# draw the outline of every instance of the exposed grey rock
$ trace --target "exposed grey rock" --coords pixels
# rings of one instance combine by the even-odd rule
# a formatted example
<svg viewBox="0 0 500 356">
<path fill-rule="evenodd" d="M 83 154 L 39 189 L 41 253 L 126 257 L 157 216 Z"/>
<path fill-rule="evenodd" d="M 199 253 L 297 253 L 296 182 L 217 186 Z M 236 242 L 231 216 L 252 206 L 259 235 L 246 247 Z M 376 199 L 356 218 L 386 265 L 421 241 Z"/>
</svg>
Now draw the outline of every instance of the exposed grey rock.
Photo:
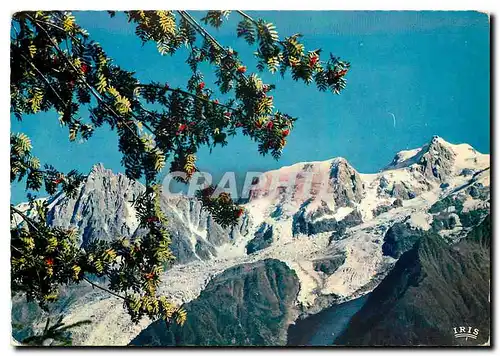
<svg viewBox="0 0 500 356">
<path fill-rule="evenodd" d="M 314 220 L 315 220 L 324 216 L 325 215 L 330 215 L 334 214 L 334 211 L 331 210 L 328 205 L 324 200 L 321 200 L 320 207 L 311 214 L 311 219 Z"/>
<path fill-rule="evenodd" d="M 108 241 L 123 237 L 139 237 L 146 232 L 138 228 L 138 223 L 133 206 L 133 202 L 144 190 L 144 186 L 137 182 L 131 180 L 122 174 L 116 174 L 100 165 L 94 166 L 76 197 L 72 199 L 62 196 L 58 197 L 51 205 L 48 216 L 50 224 L 63 227 L 75 226 L 79 229 L 81 237 L 81 245 L 85 246 L 93 240 L 99 239 Z M 210 259 L 216 255 L 216 247 L 228 242 L 247 232 L 251 222 L 249 217 L 245 216 L 240 219 L 239 225 L 232 228 L 223 228 L 215 222 L 208 212 L 203 209 L 200 202 L 195 199 L 182 196 L 170 197 L 162 196 L 160 203 L 168 221 L 167 227 L 170 233 L 172 241 L 171 248 L 176 258 L 176 263 L 182 263 L 198 259 Z"/>
<path fill-rule="evenodd" d="M 384 189 L 388 187 L 389 183 L 387 179 L 385 178 L 387 177 L 381 176 L 379 180 L 379 187 L 382 189 Z"/>
<path fill-rule="evenodd" d="M 388 211 L 392 209 L 393 207 L 390 205 L 380 205 L 373 209 L 373 216 L 375 217 Z"/>
<path fill-rule="evenodd" d="M 401 198 L 396 198 L 392 204 L 382 204 L 373 209 L 373 213 L 374 217 L 375 217 L 383 213 L 390 211 L 390 210 L 396 208 L 404 206 Z"/>
<path fill-rule="evenodd" d="M 461 172 L 460 175 L 465 176 L 473 175 L 474 174 L 474 170 L 468 168 L 464 168 Z"/>
<path fill-rule="evenodd" d="M 449 177 L 452 171 L 455 155 L 451 150 L 441 143 L 439 137 L 434 136 L 430 143 L 424 148 L 418 162 L 420 167 L 420 171 L 425 177 L 442 181 Z"/>
<path fill-rule="evenodd" d="M 398 208 L 396 207 L 401 207 L 403 206 L 403 202 L 402 199 L 398 198 L 396 198 L 392 204 L 393 207 Z"/>
<path fill-rule="evenodd" d="M 457 214 L 448 212 L 442 212 L 438 214 L 433 216 L 433 218 L 432 227 L 434 231 L 449 230 L 454 229 L 456 226 L 461 225 L 459 216 Z"/>
<path fill-rule="evenodd" d="M 333 194 L 336 206 L 341 207 L 354 206 L 354 203 L 359 203 L 364 196 L 364 188 L 363 183 L 359 174 L 345 159 L 338 158 L 333 161 L 330 173 L 330 183 L 333 190 Z"/>
<path fill-rule="evenodd" d="M 76 198 L 72 199 L 61 196 L 53 205 L 48 214 L 49 224 L 66 228 L 76 225 L 81 233 L 81 243 L 84 247 L 93 240 L 99 239 L 107 241 L 134 234 L 136 227 L 135 222 L 128 218 L 132 212 L 131 203 L 144 189 L 141 184 L 131 180 L 121 174 L 115 174 L 110 170 L 105 169 L 101 164 L 94 166 L 80 190 Z"/>
<path fill-rule="evenodd" d="M 408 186 L 405 182 L 395 182 L 391 191 L 391 196 L 397 198 L 404 200 L 413 199 L 416 195 L 412 188 Z"/>
<path fill-rule="evenodd" d="M 416 241 L 420 239 L 424 232 L 422 230 L 414 228 L 407 223 L 396 223 L 389 228 L 384 237 L 384 242 L 382 246 L 382 250 L 384 255 L 390 256 L 394 258 L 398 258 L 405 252 L 412 248 Z"/>
<path fill-rule="evenodd" d="M 344 263 L 346 259 L 346 255 L 344 254 L 339 254 L 326 258 L 320 259 L 313 261 L 313 267 L 315 271 L 320 271 L 328 275 L 334 274 L 336 270 Z"/>
<path fill-rule="evenodd" d="M 363 221 L 362 216 L 359 210 L 355 209 L 341 220 L 337 220 L 334 218 L 322 218 L 318 220 L 313 219 L 313 214 L 307 214 L 304 208 L 293 216 L 292 229 L 294 235 L 303 234 L 312 235 L 325 232 L 334 232 L 338 234 L 343 234 L 347 228 L 360 224 Z"/>
<path fill-rule="evenodd" d="M 247 243 L 246 250 L 247 254 L 251 254 L 255 252 L 263 249 L 270 246 L 274 240 L 273 235 L 273 227 L 265 223 L 262 223 L 258 230 L 254 233 L 254 238 Z"/>
<path fill-rule="evenodd" d="M 482 184 L 478 183 L 479 184 L 474 184 L 467 188 L 467 193 L 472 197 L 476 199 L 484 200 L 488 200 L 490 197 L 490 187 L 488 186 L 483 186 Z"/>
</svg>

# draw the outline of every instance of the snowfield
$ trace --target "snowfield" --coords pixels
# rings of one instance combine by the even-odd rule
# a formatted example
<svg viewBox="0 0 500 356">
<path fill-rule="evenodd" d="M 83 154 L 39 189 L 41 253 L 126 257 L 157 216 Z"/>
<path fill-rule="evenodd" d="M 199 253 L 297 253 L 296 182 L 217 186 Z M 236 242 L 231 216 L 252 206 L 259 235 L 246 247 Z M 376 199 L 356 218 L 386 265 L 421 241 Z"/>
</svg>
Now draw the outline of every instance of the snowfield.
<svg viewBox="0 0 500 356">
<path fill-rule="evenodd" d="M 396 222 L 408 221 L 413 227 L 424 230 L 430 230 L 433 218 L 427 211 L 433 204 L 447 195 L 465 187 L 472 179 L 489 187 L 489 155 L 479 153 L 467 144 L 454 145 L 435 137 L 430 144 L 416 149 L 399 152 L 385 170 L 375 174 L 359 174 L 363 191 L 360 201 L 351 200 L 344 206 L 338 206 L 339 199 L 333 195 L 318 195 L 308 202 L 297 197 L 290 199 L 254 191 L 250 200 L 244 207 L 252 222 L 247 234 L 217 248 L 217 258 L 175 265 L 165 273 L 162 279 L 161 292 L 180 304 L 186 303 L 198 297 L 211 278 L 234 265 L 272 258 L 281 260 L 294 270 L 300 281 L 300 291 L 296 301 L 305 312 L 312 308 L 319 297 L 333 295 L 345 301 L 370 291 L 377 286 L 371 283 L 375 275 L 385 275 L 397 260 L 381 253 L 385 233 Z M 74 345 L 126 345 L 152 321 L 144 319 L 137 325 L 131 324 L 120 299 L 103 295 L 93 302 L 83 298 L 72 306 L 64 321 L 68 322 L 89 319 L 94 323 L 79 328 L 74 335 Z M 307 219 L 314 223 L 331 220 L 341 222 L 356 210 L 362 215 L 362 222 L 353 226 L 348 226 L 340 239 L 331 239 L 332 231 L 310 235 L 294 232 L 294 217 L 302 208 Z M 421 159 L 426 153 L 438 157 L 443 150 L 450 150 L 453 155 L 451 171 L 445 179 L 425 176 L 421 168 Z M 299 163 L 273 172 L 285 177 L 308 169 L 327 176 L 312 182 L 312 186 L 318 189 L 328 182 L 332 164 L 344 159 L 335 159 L 327 161 Z M 263 222 L 273 228 L 273 241 L 269 246 L 249 255 L 246 252 L 246 246 Z M 340 253 L 345 255 L 345 262 L 331 275 L 314 270 L 314 261 Z M 464 202 L 464 211 L 490 206 L 483 200 L 470 198 Z M 398 189 L 405 189 L 416 196 L 409 198 L 401 198 L 402 206 L 391 206 L 398 198 L 390 194 Z M 206 232 L 198 230 L 197 226 L 188 226 L 193 235 L 187 236 L 194 248 L 197 238 L 206 239 Z M 132 227 L 137 224 L 133 207 L 127 206 L 127 224 Z M 381 205 L 391 207 L 386 211 L 375 216 L 374 210 Z M 310 217 L 322 207 L 326 213 L 316 218 Z M 475 173 L 482 172 L 475 177 L 463 174 L 465 168 Z M 304 182 L 299 179 L 296 183 L 295 189 L 302 189 Z M 447 162 L 441 162 L 433 170 L 443 169 Z M 449 230 L 445 234 L 455 234 L 458 230 Z M 277 208 L 281 213 L 276 215 Z"/>
</svg>

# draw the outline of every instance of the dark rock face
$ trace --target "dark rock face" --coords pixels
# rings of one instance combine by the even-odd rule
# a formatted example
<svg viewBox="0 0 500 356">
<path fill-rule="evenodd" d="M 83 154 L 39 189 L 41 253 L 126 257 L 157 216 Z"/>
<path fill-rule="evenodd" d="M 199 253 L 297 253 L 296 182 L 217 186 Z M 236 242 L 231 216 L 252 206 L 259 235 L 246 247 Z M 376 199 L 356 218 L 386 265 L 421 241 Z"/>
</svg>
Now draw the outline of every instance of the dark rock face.
<svg viewBox="0 0 500 356">
<path fill-rule="evenodd" d="M 444 212 L 453 212 L 451 211 L 460 212 L 463 208 L 463 203 L 461 199 L 459 199 L 459 197 L 455 195 L 450 195 L 440 200 L 435 203 L 430 207 L 429 212 L 433 214 Z"/>
<path fill-rule="evenodd" d="M 491 187 L 487 186 L 486 187 L 479 183 L 477 184 L 471 185 L 467 190 L 468 194 L 472 197 L 476 199 L 487 200 L 490 198 L 490 188 Z"/>
<path fill-rule="evenodd" d="M 397 198 L 397 200 L 396 198 L 392 204 L 392 206 L 396 208 L 404 206 L 403 205 L 403 201 L 401 199 Z"/>
<path fill-rule="evenodd" d="M 465 168 L 461 171 L 460 175 L 465 176 L 473 175 L 474 173 L 473 169 Z"/>
<path fill-rule="evenodd" d="M 248 242 L 246 249 L 247 254 L 251 254 L 259 250 L 269 247 L 273 241 L 273 227 L 265 223 L 264 222 L 255 234 L 253 239 Z"/>
<path fill-rule="evenodd" d="M 227 270 L 214 278 L 196 300 L 189 303 L 185 306 L 188 315 L 186 323 L 181 327 L 174 325 L 167 328 L 163 321 L 154 322 L 144 330 L 132 341 L 130 345 L 153 346 L 264 346 L 268 345 L 277 346 L 286 344 L 286 332 L 289 324 L 299 315 L 295 305 L 295 300 L 299 290 L 299 283 L 296 274 L 282 262 L 272 259 L 267 259 L 255 263 L 238 265 Z"/>
<path fill-rule="evenodd" d="M 332 231 L 338 229 L 338 225 L 339 223 L 336 219 L 332 218 L 334 219 L 324 219 L 314 222 L 308 223 L 308 234 L 311 235 L 324 232 Z"/>
<path fill-rule="evenodd" d="M 432 227 L 434 231 L 446 230 L 450 230 L 454 228 L 459 224 L 460 224 L 460 220 L 457 214 L 453 213 L 439 213 L 433 217 Z"/>
<path fill-rule="evenodd" d="M 405 223 L 396 223 L 389 228 L 384 237 L 384 242 L 382 246 L 382 250 L 384 255 L 390 256 L 394 258 L 399 258 L 402 254 L 410 249 L 414 244 L 423 234 L 422 230 L 412 228 L 409 224 Z"/>
<path fill-rule="evenodd" d="M 332 163 L 332 167 L 330 173 L 330 183 L 333 189 L 333 195 L 335 200 L 336 206 L 341 207 L 354 206 L 354 203 L 359 203 L 364 196 L 364 187 L 361 178 L 356 170 L 348 164 L 346 160 L 342 159 L 337 159 Z"/>
<path fill-rule="evenodd" d="M 320 271 L 328 275 L 332 275 L 340 266 L 345 263 L 346 258 L 345 254 L 341 254 L 330 257 L 313 261 L 313 266 L 315 271 Z"/>
<path fill-rule="evenodd" d="M 388 205 L 380 205 L 373 209 L 373 216 L 375 217 L 388 211 L 392 209 L 392 206 Z"/>
<path fill-rule="evenodd" d="M 403 254 L 390 273 L 370 295 L 368 301 L 352 319 L 347 329 L 334 343 L 341 345 L 355 346 L 394 345 L 426 345 L 430 346 L 477 345 L 487 343 L 490 333 L 490 249 L 491 229 L 489 216 L 478 226 L 473 229 L 466 238 L 454 245 L 447 245 L 439 235 L 428 233 L 417 242 L 413 248 Z M 478 339 L 455 339 L 453 327 L 470 326 L 479 330 Z"/>
<path fill-rule="evenodd" d="M 290 325 L 287 337 L 288 339 L 287 346 L 331 346 L 336 337 L 343 331 L 354 314 L 363 306 L 369 295 L 365 295 L 347 302 L 337 304 L 338 302 L 326 307 L 318 313 L 296 320 L 294 324 Z"/>
<path fill-rule="evenodd" d="M 325 215 L 333 214 L 334 212 L 328 206 L 326 202 L 322 200 L 319 208 L 311 214 L 311 220 L 314 220 L 322 217 Z"/>
<path fill-rule="evenodd" d="M 476 208 L 472 210 L 468 210 L 464 209 L 464 202 L 467 196 L 468 195 L 477 200 L 481 200 L 484 202 L 489 201 L 490 195 L 489 187 L 485 187 L 478 183 L 473 183 L 464 190 L 465 194 L 453 194 L 446 197 L 433 204 L 429 210 L 430 213 L 434 214 L 432 226 L 435 231 L 448 230 L 452 229 L 457 226 L 461 226 L 465 228 L 469 228 L 478 225 L 489 213 L 489 208 L 485 206 Z"/>
<path fill-rule="evenodd" d="M 373 216 L 375 217 L 386 212 L 390 211 L 391 209 L 398 208 L 403 206 L 403 202 L 401 198 L 396 198 L 393 203 L 389 205 L 387 204 L 383 204 L 378 206 L 374 209 L 373 210 Z"/>
<path fill-rule="evenodd" d="M 405 182 L 396 182 L 398 183 L 394 183 L 393 187 L 390 193 L 391 196 L 400 199 L 405 200 L 412 199 L 416 196 L 415 192 L 413 192 L 412 188 L 408 186 Z"/>
<path fill-rule="evenodd" d="M 359 210 L 355 209 L 338 222 L 335 218 L 325 218 L 317 220 L 312 219 L 313 214 L 307 216 L 304 210 L 301 210 L 293 216 L 293 234 L 296 235 L 301 233 L 303 234 L 312 235 L 325 232 L 334 232 L 337 236 L 341 236 L 345 231 L 348 228 L 362 223 L 362 216 Z"/>
<path fill-rule="evenodd" d="M 451 150 L 441 143 L 438 137 L 434 137 L 425 149 L 421 150 L 422 154 L 420 157 L 418 162 L 420 166 L 419 170 L 425 177 L 441 181 L 445 180 L 451 173 L 455 157 L 455 154 Z"/>
</svg>

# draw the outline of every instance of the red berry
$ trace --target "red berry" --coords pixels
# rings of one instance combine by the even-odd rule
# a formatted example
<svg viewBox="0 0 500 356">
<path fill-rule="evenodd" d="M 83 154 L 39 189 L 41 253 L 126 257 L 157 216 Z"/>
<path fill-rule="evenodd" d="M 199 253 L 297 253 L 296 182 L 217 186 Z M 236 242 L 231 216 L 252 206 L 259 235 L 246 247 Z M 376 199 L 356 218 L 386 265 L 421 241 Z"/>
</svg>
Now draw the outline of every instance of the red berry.
<svg viewBox="0 0 500 356">
<path fill-rule="evenodd" d="M 226 118 L 230 118 L 231 116 L 231 112 L 225 112 L 224 115 Z"/>
<path fill-rule="evenodd" d="M 238 208 L 240 209 L 236 210 L 236 215 L 238 218 L 242 216 L 244 212 L 244 209 L 242 208 Z"/>
<path fill-rule="evenodd" d="M 242 74 L 246 72 L 246 66 L 240 66 L 237 68 L 237 72 Z"/>
<path fill-rule="evenodd" d="M 309 66 L 312 67 L 318 62 L 319 59 L 316 55 L 312 57 L 309 60 Z"/>
<path fill-rule="evenodd" d="M 335 72 L 335 78 L 339 78 L 344 76 L 347 72 L 349 70 L 345 69 L 343 70 L 341 70 L 337 72 Z"/>
<path fill-rule="evenodd" d="M 219 102 L 217 99 L 215 100 L 214 101 L 215 104 L 219 104 Z"/>
<path fill-rule="evenodd" d="M 289 129 L 286 129 L 282 131 L 283 138 L 284 137 L 285 137 L 289 135 L 290 131 Z"/>
<path fill-rule="evenodd" d="M 178 130 L 180 132 L 184 131 L 187 127 L 187 125 L 185 124 L 180 124 Z"/>
<path fill-rule="evenodd" d="M 46 257 L 46 261 L 45 259 L 47 265 L 49 266 L 53 266 L 54 265 L 54 261 L 53 258 L 48 257 L 47 259 Z"/>
<path fill-rule="evenodd" d="M 89 68 L 88 65 L 84 64 L 82 64 L 81 67 L 82 72 L 86 74 L 87 73 L 89 72 Z"/>
<path fill-rule="evenodd" d="M 205 83 L 204 82 L 201 82 L 200 84 L 199 82 L 198 89 L 201 90 L 205 87 Z"/>
<path fill-rule="evenodd" d="M 268 127 L 266 128 L 270 130 L 272 129 L 274 125 L 272 121 L 270 121 L 268 122 L 266 127 Z"/>
<path fill-rule="evenodd" d="M 269 86 L 268 85 L 264 85 L 262 89 L 264 93 L 265 93 L 269 91 Z"/>
<path fill-rule="evenodd" d="M 240 122 L 238 122 L 234 125 L 237 127 L 241 127 L 244 125 Z"/>
<path fill-rule="evenodd" d="M 258 121 L 257 121 L 255 125 L 256 125 L 257 128 L 261 128 L 262 126 L 262 122 Z"/>
</svg>

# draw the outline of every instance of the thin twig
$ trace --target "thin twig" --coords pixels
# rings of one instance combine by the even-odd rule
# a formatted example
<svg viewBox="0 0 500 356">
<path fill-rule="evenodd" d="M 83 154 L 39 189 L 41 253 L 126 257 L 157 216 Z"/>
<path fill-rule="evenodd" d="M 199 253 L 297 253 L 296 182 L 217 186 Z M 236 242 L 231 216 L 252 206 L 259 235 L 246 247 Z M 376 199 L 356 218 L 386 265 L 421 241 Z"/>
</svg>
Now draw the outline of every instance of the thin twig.
<svg viewBox="0 0 500 356">
<path fill-rule="evenodd" d="M 204 37 L 209 39 L 210 40 L 222 50 L 227 53 L 227 51 L 220 43 L 193 18 L 188 12 L 179 9 L 178 13 L 185 19 L 197 28 L 199 33 Z"/>
<path fill-rule="evenodd" d="M 235 112 L 237 110 L 230 106 L 219 103 L 199 96 L 190 92 L 183 90 L 179 88 L 172 88 L 160 85 L 148 84 L 137 84 L 136 87 L 150 88 L 154 88 L 161 89 L 168 91 L 181 93 L 199 99 L 208 103 L 211 103 L 228 109 Z"/>
<path fill-rule="evenodd" d="M 21 254 L 23 254 L 23 252 L 16 247 L 11 244 L 10 247 L 15 250 Z"/>
<path fill-rule="evenodd" d="M 238 14 L 252 22 L 252 23 L 258 27 L 259 25 L 259 23 L 250 16 L 244 12 L 240 10 L 235 10 Z M 284 50 L 286 47 L 286 43 L 284 42 L 285 41 L 279 40 L 276 42 L 281 45 L 283 48 Z M 295 36 L 294 34 L 292 37 Z"/>
<path fill-rule="evenodd" d="M 229 56 L 230 55 L 229 51 L 220 44 L 209 32 L 205 30 L 203 26 L 198 23 L 188 12 L 180 10 L 176 11 L 187 21 L 193 26 L 194 26 L 196 31 L 201 34 L 204 38 L 209 40 L 210 41 L 222 50 L 225 54 Z M 238 73 L 240 76 L 246 80 L 248 80 L 247 76 L 243 73 Z"/>
<path fill-rule="evenodd" d="M 60 96 L 59 94 L 55 89 L 50 82 L 36 66 L 25 56 L 21 53 L 19 53 L 22 58 L 36 71 L 47 84 L 56 96 L 61 102 L 63 105 L 68 106 Z"/>
<path fill-rule="evenodd" d="M 258 24 L 257 21 L 256 21 L 251 17 L 244 12 L 240 10 L 234 10 L 243 17 L 249 20 L 256 25 Z"/>
<path fill-rule="evenodd" d="M 83 280 L 84 280 L 90 284 L 92 285 L 92 286 L 107 292 L 117 297 L 127 301 L 128 300 L 127 298 L 112 291 L 93 282 L 86 277 L 84 275 Z"/>
<path fill-rule="evenodd" d="M 114 115 L 117 119 L 121 120 L 124 125 L 140 140 L 136 133 L 121 116 L 116 113 L 104 100 L 96 90 L 83 78 L 79 77 L 78 79 L 87 87 L 95 98 L 104 105 L 104 107 Z M 73 69 L 77 74 L 79 71 L 67 57 L 54 40 L 50 36 L 46 29 L 38 23 L 38 21 L 33 18 L 29 15 L 26 16 L 42 31 L 52 44 L 58 52 Z M 132 116 L 137 120 L 142 123 L 144 127 L 154 134 L 154 132 L 148 125 L 137 119 L 132 112 Z"/>
<path fill-rule="evenodd" d="M 42 23 L 43 23 L 52 27 L 58 29 L 63 32 L 70 37 L 76 42 L 79 44 L 77 45 L 82 45 L 79 43 L 79 39 L 77 38 L 73 35 L 64 30 L 63 28 L 53 23 L 41 20 L 35 20 Z"/>
<path fill-rule="evenodd" d="M 38 228 L 35 223 L 34 224 L 31 218 L 30 218 L 18 209 L 11 205 L 11 210 L 12 210 L 17 214 L 32 227 L 35 231 L 40 232 Z"/>
</svg>

